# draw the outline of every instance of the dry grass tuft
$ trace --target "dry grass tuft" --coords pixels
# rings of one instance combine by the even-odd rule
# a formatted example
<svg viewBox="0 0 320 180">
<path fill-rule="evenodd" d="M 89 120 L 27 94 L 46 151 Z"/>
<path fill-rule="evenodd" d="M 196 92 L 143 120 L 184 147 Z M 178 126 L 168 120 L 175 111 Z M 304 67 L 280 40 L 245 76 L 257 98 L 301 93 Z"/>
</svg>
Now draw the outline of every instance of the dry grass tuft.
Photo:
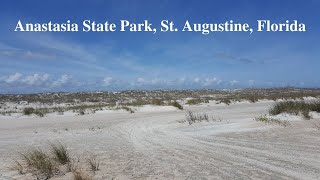
<svg viewBox="0 0 320 180">
<path fill-rule="evenodd" d="M 24 174 L 24 168 L 22 164 L 17 160 L 15 160 L 14 163 L 10 168 L 10 170 L 17 171 L 18 171 L 19 174 Z"/>
<path fill-rule="evenodd" d="M 61 164 L 64 165 L 71 162 L 71 159 L 66 147 L 60 143 L 56 144 L 52 144 L 52 142 L 50 145 L 52 154 L 53 154 L 55 160 Z"/>
<path fill-rule="evenodd" d="M 63 174 L 67 172 L 72 172 L 74 176 L 74 179 L 85 180 L 90 180 L 93 178 L 79 168 L 78 164 L 80 160 L 75 161 L 75 159 L 72 159 L 67 149 L 63 144 L 59 143 L 54 144 L 50 143 L 50 151 L 45 152 L 40 149 L 31 149 L 24 153 L 20 153 L 22 160 L 15 160 L 10 170 L 18 171 L 19 174 L 30 173 L 37 179 L 49 179 L 59 174 Z M 99 170 L 100 162 L 95 155 L 90 155 L 90 157 L 86 159 L 90 170 L 94 173 Z"/>
<path fill-rule="evenodd" d="M 95 173 L 95 172 L 99 170 L 100 162 L 97 158 L 96 156 L 91 154 L 89 158 L 87 160 L 88 163 L 91 171 Z"/>
<path fill-rule="evenodd" d="M 49 178 L 53 176 L 55 171 L 56 171 L 56 167 L 52 159 L 45 153 L 42 150 L 38 149 L 31 149 L 33 150 L 29 150 L 27 153 L 21 154 L 21 155 L 23 159 L 26 163 L 27 164 L 30 171 L 37 171 L 34 173 L 38 174 L 39 173 L 43 175 L 47 178 Z"/>
<path fill-rule="evenodd" d="M 199 122 L 205 121 L 209 122 L 209 117 L 207 113 L 195 113 L 191 111 L 187 111 L 185 115 L 186 116 L 186 120 L 189 124 L 190 125 L 194 123 Z"/>
<path fill-rule="evenodd" d="M 286 126 L 290 126 L 290 125 L 289 121 L 277 119 L 275 118 L 267 117 L 267 115 L 260 115 L 262 116 L 255 117 L 254 120 L 260 122 L 262 122 L 268 124 L 275 124 L 286 127 Z"/>
</svg>

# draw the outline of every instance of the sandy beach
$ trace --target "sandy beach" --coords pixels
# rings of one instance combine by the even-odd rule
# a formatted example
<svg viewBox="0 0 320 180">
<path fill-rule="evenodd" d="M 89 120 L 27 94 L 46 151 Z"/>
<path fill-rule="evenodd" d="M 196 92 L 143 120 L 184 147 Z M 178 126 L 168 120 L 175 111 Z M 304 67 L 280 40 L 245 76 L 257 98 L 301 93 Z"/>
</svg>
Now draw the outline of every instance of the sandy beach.
<svg viewBox="0 0 320 180">
<path fill-rule="evenodd" d="M 186 105 L 183 111 L 171 106 L 155 106 L 147 105 L 136 108 L 135 114 L 123 110 L 111 111 L 98 111 L 94 114 L 76 115 L 67 112 L 63 115 L 49 114 L 42 118 L 34 116 L 0 116 L 0 179 L 35 179 L 31 174 L 19 174 L 9 168 L 14 159 L 19 159 L 19 152 L 23 152 L 31 147 L 47 148 L 49 142 L 60 142 L 66 145 L 71 155 L 84 170 L 85 159 L 92 153 L 96 155 L 100 162 L 100 170 L 94 174 L 94 179 L 320 179 L 320 131 L 315 128 L 314 124 L 320 121 L 318 113 L 313 113 L 313 119 L 305 120 L 301 117 L 285 114 L 280 114 L 279 118 L 290 122 L 290 126 L 284 127 L 278 125 L 255 122 L 254 117 L 265 114 L 274 102 L 265 100 L 254 103 L 241 102 L 228 105 L 224 104 L 210 103 L 191 106 Z M 196 123 L 191 125 L 183 122 L 187 109 L 196 112 L 207 112 L 214 121 Z M 69 179 L 73 177 L 70 172 L 51 178 L 55 179 Z"/>
</svg>

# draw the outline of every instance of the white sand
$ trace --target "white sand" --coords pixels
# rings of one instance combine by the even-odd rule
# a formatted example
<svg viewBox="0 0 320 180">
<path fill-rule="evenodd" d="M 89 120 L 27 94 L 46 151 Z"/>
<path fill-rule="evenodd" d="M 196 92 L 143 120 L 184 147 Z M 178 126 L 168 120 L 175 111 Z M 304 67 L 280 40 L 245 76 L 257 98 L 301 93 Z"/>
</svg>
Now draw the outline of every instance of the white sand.
<svg viewBox="0 0 320 180">
<path fill-rule="evenodd" d="M 34 146 L 44 148 L 48 147 L 48 142 L 60 141 L 67 145 L 73 157 L 79 157 L 83 161 L 92 151 L 101 161 L 101 167 L 94 177 L 98 179 L 230 179 L 320 179 L 320 131 L 313 127 L 313 123 L 320 122 L 318 113 L 312 113 L 314 119 L 307 121 L 299 117 L 288 115 L 279 115 L 279 118 L 291 121 L 291 127 L 283 127 L 275 125 L 268 125 L 254 121 L 254 117 L 265 114 L 273 101 L 261 101 L 256 103 L 241 102 L 229 105 L 212 103 L 195 106 L 188 106 L 184 108 L 198 112 L 205 112 L 218 119 L 222 122 L 203 122 L 191 125 L 177 122 L 185 119 L 185 112 L 169 107 L 146 106 L 139 108 L 132 114 L 125 111 L 99 111 L 94 114 L 78 116 L 71 113 L 63 115 L 50 114 L 42 118 L 21 116 L 17 117 L 0 116 L 0 179 L 33 179 L 30 175 L 20 175 L 16 172 L 8 169 L 13 159 L 19 158 L 18 153 Z M 52 179 L 68 179 L 72 177 L 71 173 Z"/>
</svg>

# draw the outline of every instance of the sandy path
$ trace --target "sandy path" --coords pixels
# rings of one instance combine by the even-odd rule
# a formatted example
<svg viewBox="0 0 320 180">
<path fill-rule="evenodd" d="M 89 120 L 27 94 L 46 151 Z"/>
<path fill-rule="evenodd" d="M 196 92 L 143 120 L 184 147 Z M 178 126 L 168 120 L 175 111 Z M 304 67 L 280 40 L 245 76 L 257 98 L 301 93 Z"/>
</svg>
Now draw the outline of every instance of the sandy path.
<svg viewBox="0 0 320 180">
<path fill-rule="evenodd" d="M 216 116 L 221 116 L 223 122 L 205 122 L 193 125 L 181 124 L 176 121 L 184 119 L 184 111 L 170 110 L 147 112 L 140 112 L 129 114 L 125 112 L 105 113 L 100 113 L 82 116 L 52 116 L 41 118 L 0 118 L 0 159 L 2 163 L 0 167 L 0 173 L 8 177 L 25 178 L 5 168 L 17 154 L 19 146 L 25 148 L 34 145 L 45 147 L 48 141 L 60 141 L 66 143 L 75 156 L 86 157 L 90 152 L 94 152 L 101 160 L 101 170 L 95 175 L 96 179 L 109 179 L 113 178 L 120 179 L 320 179 L 320 132 L 312 128 L 312 122 L 320 120 L 316 119 L 309 121 L 299 121 L 293 122 L 291 127 L 268 126 L 252 121 L 253 117 L 265 112 L 272 102 L 262 102 L 253 104 L 244 103 L 228 106 L 224 105 L 196 106 L 188 108 L 197 111 L 204 111 Z M 68 179 L 69 174 L 56 179 Z"/>
</svg>

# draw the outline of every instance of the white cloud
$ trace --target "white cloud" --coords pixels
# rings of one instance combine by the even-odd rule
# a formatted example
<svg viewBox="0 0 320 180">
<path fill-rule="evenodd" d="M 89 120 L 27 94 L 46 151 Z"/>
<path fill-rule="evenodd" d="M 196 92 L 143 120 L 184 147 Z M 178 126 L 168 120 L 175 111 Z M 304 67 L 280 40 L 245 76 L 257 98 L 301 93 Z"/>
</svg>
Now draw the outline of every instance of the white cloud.
<svg viewBox="0 0 320 180">
<path fill-rule="evenodd" d="M 53 81 L 52 86 L 55 87 L 59 87 L 68 83 L 69 83 L 72 77 L 68 75 L 65 74 L 63 75 L 58 79 L 55 81 Z"/>
<path fill-rule="evenodd" d="M 131 83 L 129 83 L 133 86 L 139 86 L 148 85 L 149 83 L 143 78 L 140 77 L 138 78 L 134 81 Z"/>
<path fill-rule="evenodd" d="M 38 84 L 37 85 L 41 84 L 45 82 L 49 79 L 49 74 L 32 74 L 34 75 L 30 75 L 22 79 L 21 78 L 21 82 L 25 83 L 29 85 L 34 85 Z"/>
<path fill-rule="evenodd" d="M 231 80 L 233 81 L 229 81 L 229 85 L 233 86 L 239 84 L 239 81 L 235 80 Z"/>
<path fill-rule="evenodd" d="M 118 79 L 111 76 L 107 76 L 103 78 L 99 79 L 95 81 L 90 81 L 78 79 L 74 79 L 71 75 L 63 74 L 55 78 L 53 78 L 57 76 L 52 76 L 46 73 L 42 74 L 38 73 L 25 75 L 26 74 L 16 73 L 9 75 L 0 77 L 0 81 L 5 83 L 0 83 L 0 87 L 8 88 L 17 87 L 17 88 L 21 87 L 27 90 L 35 88 L 40 91 L 69 90 L 77 90 L 81 89 L 84 90 L 88 89 L 93 90 L 95 89 L 100 90 L 107 87 L 110 89 L 120 90 L 123 89 L 136 89 L 170 88 L 199 88 L 203 87 L 208 88 L 231 87 L 235 85 L 240 83 L 238 80 L 224 81 L 216 77 L 184 77 L 172 79 L 153 78 L 139 77 L 135 79 L 130 80 L 126 79 Z M 246 82 L 251 85 L 251 86 L 255 84 L 255 80 L 250 80 Z"/>
<path fill-rule="evenodd" d="M 107 86 L 112 86 L 115 82 L 116 80 L 112 77 L 105 77 L 103 80 L 104 84 L 102 85 Z"/>
<path fill-rule="evenodd" d="M 6 83 L 11 84 L 16 83 L 20 83 L 30 85 L 39 85 L 44 83 L 49 80 L 49 74 L 37 74 L 37 73 L 32 75 L 24 76 L 24 75 L 20 73 L 16 73 L 11 75 L 1 77 L 0 80 L 5 82 Z"/>
<path fill-rule="evenodd" d="M 18 81 L 21 80 L 22 76 L 22 74 L 18 73 L 14 73 L 16 74 L 10 75 L 6 78 L 6 77 L 1 78 L 4 79 L 5 82 L 8 83 L 13 83 Z"/>
<path fill-rule="evenodd" d="M 213 78 L 205 78 L 201 83 L 202 86 L 211 86 L 220 85 L 222 81 L 218 79 L 215 77 Z"/>
<path fill-rule="evenodd" d="M 184 77 L 171 80 L 168 80 L 156 78 L 148 80 L 140 77 L 131 82 L 129 82 L 130 85 L 134 87 L 137 86 L 161 86 L 165 88 L 169 86 L 170 87 L 178 87 L 183 86 L 181 87 L 188 86 L 203 86 L 208 87 L 213 86 L 217 86 L 221 85 L 223 81 L 215 77 L 211 78 L 203 78 L 203 79 L 196 77 L 198 78 L 184 78 Z"/>
</svg>

